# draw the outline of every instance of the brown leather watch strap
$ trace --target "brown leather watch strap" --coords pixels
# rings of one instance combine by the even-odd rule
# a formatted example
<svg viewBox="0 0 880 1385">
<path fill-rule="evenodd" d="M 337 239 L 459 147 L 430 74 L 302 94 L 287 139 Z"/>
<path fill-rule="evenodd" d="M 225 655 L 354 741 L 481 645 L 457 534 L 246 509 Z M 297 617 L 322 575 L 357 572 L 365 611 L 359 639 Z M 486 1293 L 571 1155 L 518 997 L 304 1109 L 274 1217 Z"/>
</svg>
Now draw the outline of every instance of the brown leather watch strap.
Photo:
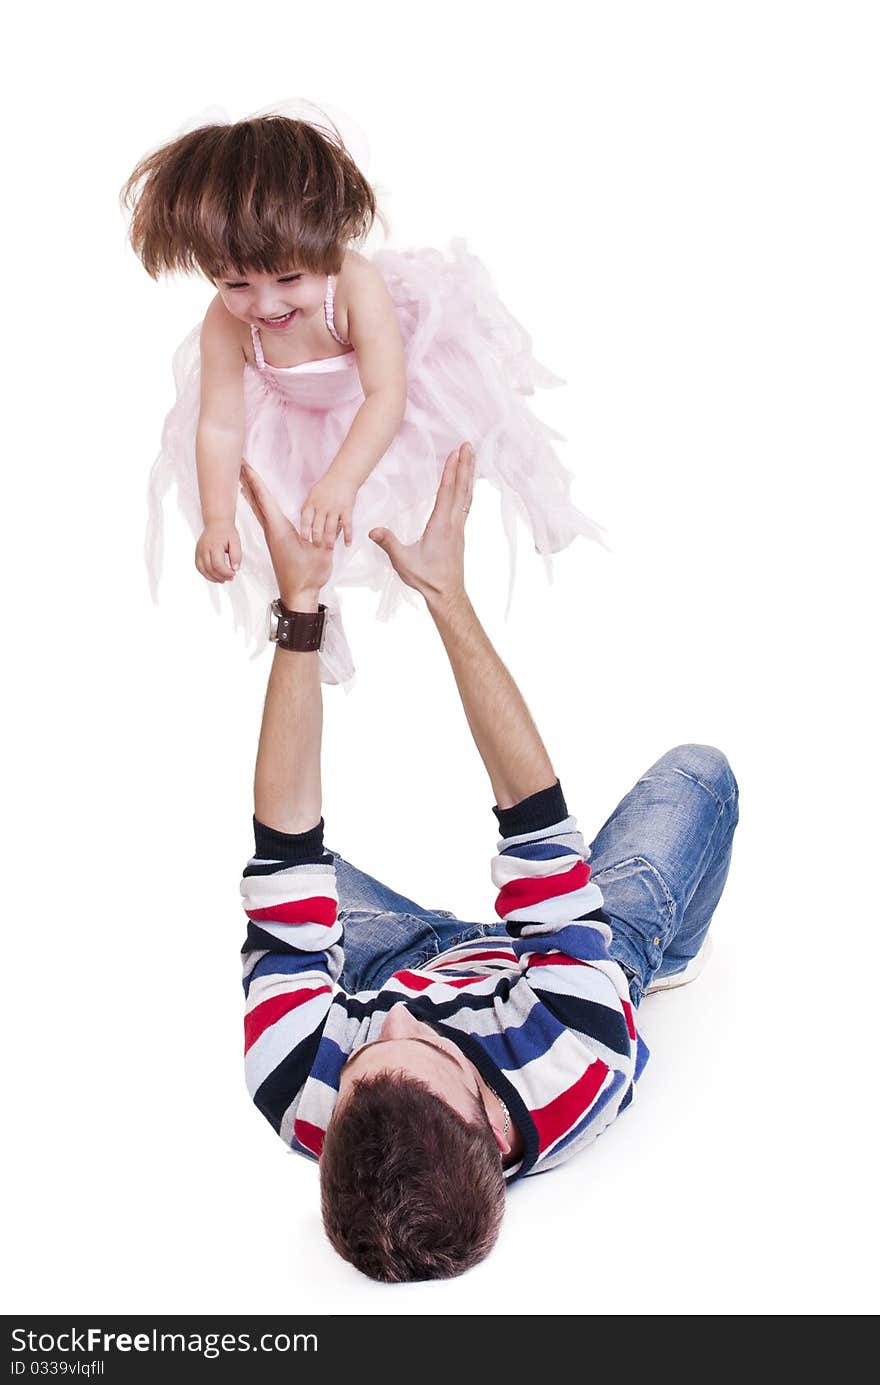
<svg viewBox="0 0 880 1385">
<path fill-rule="evenodd" d="M 285 607 L 279 598 L 272 602 L 271 613 L 273 618 L 270 639 L 276 642 L 280 648 L 290 651 L 309 652 L 316 651 L 321 648 L 326 615 L 326 607 L 320 604 L 317 612 L 294 612 Z"/>
</svg>

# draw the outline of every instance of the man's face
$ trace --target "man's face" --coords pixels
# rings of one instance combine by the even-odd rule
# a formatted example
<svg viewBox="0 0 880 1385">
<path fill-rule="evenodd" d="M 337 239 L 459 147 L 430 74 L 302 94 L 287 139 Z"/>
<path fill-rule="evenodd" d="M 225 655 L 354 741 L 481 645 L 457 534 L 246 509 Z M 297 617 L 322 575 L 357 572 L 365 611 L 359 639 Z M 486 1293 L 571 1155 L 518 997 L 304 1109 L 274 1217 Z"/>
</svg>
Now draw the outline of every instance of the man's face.
<svg viewBox="0 0 880 1385">
<path fill-rule="evenodd" d="M 483 1100 L 475 1070 L 454 1043 L 411 1015 L 405 1004 L 399 1002 L 390 1010 L 381 1027 L 378 1039 L 358 1048 L 347 1061 L 341 1072 L 337 1110 L 359 1079 L 393 1072 L 421 1080 L 439 1097 L 471 1124 L 474 1120 L 474 1099 Z"/>
<path fill-rule="evenodd" d="M 227 310 L 241 321 L 287 338 L 291 337 L 322 310 L 327 286 L 327 277 L 292 268 L 279 275 L 252 272 L 240 277 L 231 271 L 215 279 L 214 283 Z"/>
</svg>

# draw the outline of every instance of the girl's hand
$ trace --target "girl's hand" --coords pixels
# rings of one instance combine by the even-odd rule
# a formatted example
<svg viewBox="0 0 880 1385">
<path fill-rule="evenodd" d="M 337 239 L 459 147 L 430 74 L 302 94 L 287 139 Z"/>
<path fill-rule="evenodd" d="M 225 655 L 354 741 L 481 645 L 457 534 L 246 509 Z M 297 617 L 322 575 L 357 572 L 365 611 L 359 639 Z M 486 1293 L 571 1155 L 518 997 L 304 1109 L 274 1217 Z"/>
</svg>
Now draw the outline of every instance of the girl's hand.
<svg viewBox="0 0 880 1385">
<path fill-rule="evenodd" d="M 300 530 L 302 537 L 317 546 L 332 549 L 341 529 L 347 547 L 352 544 L 352 515 L 357 489 L 354 484 L 334 474 L 331 469 L 312 488 L 307 496 L 302 509 Z"/>
<path fill-rule="evenodd" d="M 289 608 L 296 609 L 297 598 L 307 594 L 316 597 L 331 576 L 333 557 L 324 549 L 305 541 L 287 518 L 259 475 L 246 464 L 242 464 L 241 489 L 263 530 L 282 600 Z"/>
<path fill-rule="evenodd" d="M 241 563 L 241 545 L 234 522 L 214 520 L 206 524 L 196 546 L 195 564 L 199 572 L 209 581 L 222 583 L 233 579 Z"/>
</svg>

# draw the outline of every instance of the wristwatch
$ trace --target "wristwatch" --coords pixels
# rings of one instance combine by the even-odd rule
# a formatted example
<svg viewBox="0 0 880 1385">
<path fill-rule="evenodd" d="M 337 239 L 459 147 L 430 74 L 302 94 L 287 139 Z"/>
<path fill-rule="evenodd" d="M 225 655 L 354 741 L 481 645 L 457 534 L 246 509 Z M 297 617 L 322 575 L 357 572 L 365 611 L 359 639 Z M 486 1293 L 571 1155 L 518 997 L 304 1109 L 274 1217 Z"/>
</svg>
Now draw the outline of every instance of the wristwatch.
<svg viewBox="0 0 880 1385">
<path fill-rule="evenodd" d="M 307 652 L 320 650 L 322 642 L 327 607 L 319 604 L 317 612 L 297 612 L 286 609 L 279 597 L 271 603 L 268 615 L 268 639 L 285 650 Z"/>
</svg>

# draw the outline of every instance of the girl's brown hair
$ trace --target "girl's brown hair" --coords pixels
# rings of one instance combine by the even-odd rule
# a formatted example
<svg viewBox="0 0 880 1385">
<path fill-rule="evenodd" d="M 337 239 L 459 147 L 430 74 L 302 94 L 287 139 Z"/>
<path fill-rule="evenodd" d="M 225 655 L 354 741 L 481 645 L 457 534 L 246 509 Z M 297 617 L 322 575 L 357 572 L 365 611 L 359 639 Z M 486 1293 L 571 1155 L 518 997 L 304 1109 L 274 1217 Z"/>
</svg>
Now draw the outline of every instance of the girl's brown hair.
<svg viewBox="0 0 880 1385">
<path fill-rule="evenodd" d="M 213 281 L 225 271 L 279 273 L 294 267 L 316 273 L 338 274 L 347 244 L 367 234 L 376 215 L 375 194 L 338 138 L 307 123 L 277 114 L 229 124 L 203 126 L 178 138 L 140 160 L 121 191 L 124 205 L 133 212 L 129 233 L 132 246 L 153 279 L 163 272 L 199 270 Z"/>
</svg>

